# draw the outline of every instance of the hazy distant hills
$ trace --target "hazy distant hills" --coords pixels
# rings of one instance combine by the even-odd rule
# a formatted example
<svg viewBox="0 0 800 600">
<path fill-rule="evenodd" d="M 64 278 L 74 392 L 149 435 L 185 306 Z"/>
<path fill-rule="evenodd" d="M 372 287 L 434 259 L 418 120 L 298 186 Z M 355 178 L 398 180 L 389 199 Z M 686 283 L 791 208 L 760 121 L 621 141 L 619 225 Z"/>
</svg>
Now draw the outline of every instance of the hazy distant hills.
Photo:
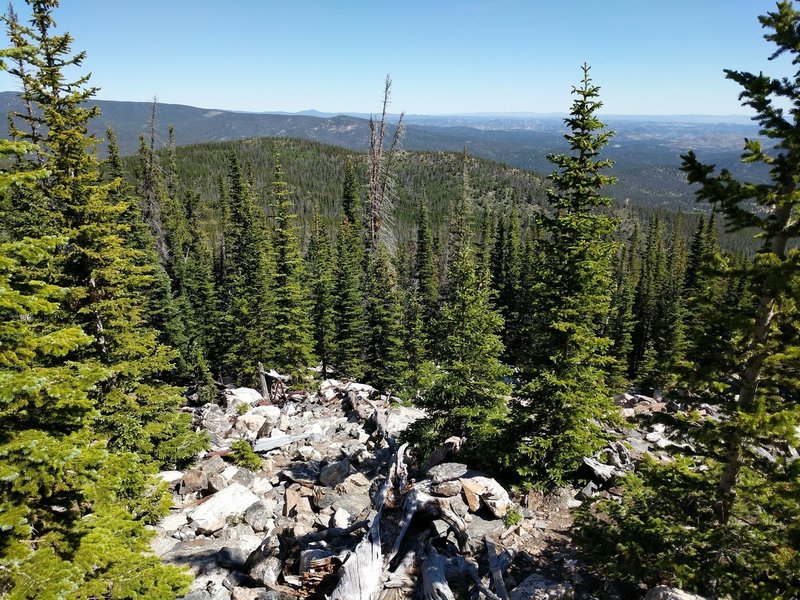
<svg viewBox="0 0 800 600">
<path fill-rule="evenodd" d="M 764 174 L 738 163 L 744 137 L 756 137 L 757 127 L 743 118 L 719 118 L 720 123 L 709 117 L 638 117 L 608 116 L 604 122 L 617 132 L 605 154 L 617 162 L 613 172 L 621 180 L 612 192 L 615 197 L 651 205 L 693 205 L 693 196 L 679 170 L 680 154 L 692 148 L 706 161 L 730 168 L 739 175 L 760 179 Z M 403 145 L 406 150 L 438 150 L 461 151 L 465 146 L 470 154 L 546 174 L 553 170 L 545 155 L 565 150 L 563 116 L 524 113 L 438 116 L 408 115 Z M 282 113 L 247 113 L 160 103 L 157 107 L 157 133 L 162 142 L 167 141 L 167 125 L 174 125 L 178 145 L 266 136 L 306 139 L 366 151 L 368 136 L 368 115 L 332 115 L 315 111 L 294 114 Z M 116 130 L 123 154 L 136 152 L 139 135 L 148 135 L 152 104 L 139 102 L 97 101 L 103 113 L 94 126 L 94 133 L 101 138 L 108 123 Z M 18 100 L 15 92 L 0 92 L 0 109 L 5 113 L 18 107 Z"/>
</svg>

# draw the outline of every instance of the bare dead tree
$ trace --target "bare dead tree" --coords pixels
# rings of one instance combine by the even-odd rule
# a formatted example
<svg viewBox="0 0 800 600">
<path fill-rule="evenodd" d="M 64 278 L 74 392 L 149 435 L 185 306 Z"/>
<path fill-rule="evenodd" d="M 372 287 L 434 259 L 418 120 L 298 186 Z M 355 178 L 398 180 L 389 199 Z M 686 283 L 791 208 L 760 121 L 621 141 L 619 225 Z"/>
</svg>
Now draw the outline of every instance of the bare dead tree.
<svg viewBox="0 0 800 600">
<path fill-rule="evenodd" d="M 380 239 L 391 245 L 391 231 L 383 226 L 391 219 L 396 195 L 393 176 L 394 160 L 399 152 L 404 130 L 404 113 L 401 113 L 390 144 L 386 149 L 386 139 L 388 134 L 387 113 L 391 98 L 392 79 L 387 75 L 385 80 L 382 109 L 380 120 L 376 122 L 375 117 L 370 117 L 370 139 L 368 157 L 368 172 L 367 191 L 369 211 L 370 235 L 370 242 L 373 252 L 377 247 Z"/>
</svg>

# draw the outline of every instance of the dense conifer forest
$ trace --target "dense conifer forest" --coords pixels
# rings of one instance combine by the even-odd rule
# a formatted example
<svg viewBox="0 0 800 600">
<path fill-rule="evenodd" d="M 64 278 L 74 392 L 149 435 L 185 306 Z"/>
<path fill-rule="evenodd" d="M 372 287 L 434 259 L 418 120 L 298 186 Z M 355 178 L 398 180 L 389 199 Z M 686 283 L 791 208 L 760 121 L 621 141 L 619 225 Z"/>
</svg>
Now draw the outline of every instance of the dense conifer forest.
<svg viewBox="0 0 800 600">
<path fill-rule="evenodd" d="M 34 18 L 21 23 L 11 8 L 5 18 L 11 47 L 2 51 L 2 67 L 18 78 L 24 110 L 10 115 L 0 185 L 0 593 L 7 598 L 176 598 L 187 592 L 190 576 L 149 553 L 150 528 L 169 511 L 171 496 L 156 472 L 189 467 L 211 442 L 180 408 L 188 400 L 213 403 L 225 385 L 259 387 L 259 363 L 289 377 L 289 389 L 309 389 L 328 377 L 371 384 L 383 395 L 427 411 L 404 434 L 418 463 L 455 436 L 461 440 L 458 459 L 521 492 L 585 484 L 584 460 L 614 441 L 626 425 L 614 398 L 629 392 L 669 399 L 682 408 L 649 416 L 677 436 L 666 460 L 647 459 L 617 483 L 617 496 L 582 503 L 571 536 L 588 577 L 609 597 L 641 597 L 643 585 L 672 584 L 710 597 L 789 598 L 800 595 L 800 461 L 794 453 L 800 433 L 800 191 L 800 73 L 772 76 L 727 70 L 773 148 L 744 140 L 743 163 L 763 163 L 771 175 L 761 183 L 741 182 L 687 148 L 682 168 L 699 201 L 691 213 L 617 204 L 606 193 L 617 182 L 604 150 L 614 135 L 599 118 L 603 94 L 588 65 L 576 70 L 564 153 L 548 156 L 553 173 L 541 175 L 457 153 L 403 152 L 402 124 L 386 122 L 392 81 L 385 80 L 383 116 L 374 118 L 366 154 L 296 139 L 264 138 L 188 146 L 143 135 L 137 154 L 122 157 L 113 129 L 100 141 L 88 133 L 95 90 L 80 69 L 84 56 L 55 24 L 57 0 L 28 0 Z M 800 61 L 800 13 L 784 0 L 760 20 L 776 51 Z M 261 463 L 246 440 L 237 455 Z M 151 131 L 155 132 L 159 106 L 153 105 Z"/>
</svg>

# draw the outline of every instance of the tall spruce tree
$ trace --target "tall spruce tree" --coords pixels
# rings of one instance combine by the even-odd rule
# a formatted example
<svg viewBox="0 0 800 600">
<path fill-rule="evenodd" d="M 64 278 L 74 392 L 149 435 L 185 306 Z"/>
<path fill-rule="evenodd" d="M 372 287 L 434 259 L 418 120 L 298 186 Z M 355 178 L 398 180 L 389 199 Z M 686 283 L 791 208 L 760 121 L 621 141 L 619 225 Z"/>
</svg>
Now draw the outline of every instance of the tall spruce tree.
<svg viewBox="0 0 800 600">
<path fill-rule="evenodd" d="M 148 549 L 146 525 L 165 511 L 163 489 L 149 476 L 156 469 L 150 455 L 163 463 L 188 458 L 200 447 L 173 409 L 179 398 L 153 376 L 152 367 L 168 368 L 169 353 L 160 348 L 141 320 L 142 297 L 135 287 L 147 281 L 147 273 L 126 256 L 122 242 L 124 205 L 110 198 L 113 186 L 103 185 L 85 130 L 96 109 L 81 106 L 93 93 L 84 76 L 76 82 L 65 81 L 63 69 L 81 64 L 84 54 L 70 55 L 71 36 L 52 34 L 54 1 L 34 1 L 30 28 L 8 19 L 27 105 L 33 108 L 21 117 L 30 127 L 17 123 L 12 128 L 13 136 L 37 140 L 39 147 L 0 142 L 0 153 L 32 152 L 41 170 L 30 171 L 30 161 L 16 161 L 17 172 L 0 177 L 1 186 L 24 184 L 37 191 L 29 197 L 44 200 L 49 211 L 36 236 L 27 236 L 7 220 L 7 210 L 0 219 L 0 260 L 0 422 L 0 504 L 0 593 L 7 598 L 91 597 L 118 598 L 175 596 L 186 590 L 187 578 L 146 553 Z M 129 446 L 126 432 L 108 426 L 116 419 L 115 408 L 133 396 L 136 404 L 125 409 L 141 439 Z M 118 318 L 123 312 L 133 320 L 125 327 Z M 142 358 L 142 349 L 155 357 L 154 363 Z"/>
<path fill-rule="evenodd" d="M 437 347 L 436 360 L 439 370 L 433 385 L 416 403 L 427 410 L 427 417 L 413 426 L 410 436 L 424 455 L 452 435 L 466 437 L 467 441 L 463 451 L 472 464 L 487 467 L 493 464 L 497 454 L 499 437 L 504 428 L 507 415 L 506 397 L 511 389 L 502 379 L 511 372 L 499 359 L 504 349 L 500 337 L 503 317 L 492 307 L 493 295 L 486 272 L 478 265 L 471 239 L 472 234 L 467 216 L 471 211 L 465 156 L 464 183 L 460 200 L 453 204 L 446 298 L 439 317 L 442 339 Z"/>
<path fill-rule="evenodd" d="M 609 372 L 609 387 L 612 392 L 620 392 L 625 390 L 630 383 L 628 372 L 629 358 L 633 349 L 633 333 L 635 324 L 634 309 L 634 304 L 638 278 L 639 229 L 636 223 L 628 245 L 623 247 L 618 256 L 615 276 L 614 293 L 611 306 L 611 317 L 608 329 L 608 336 L 614 341 L 611 353 L 615 361 Z"/>
<path fill-rule="evenodd" d="M 549 159 L 559 170 L 552 174 L 553 189 L 548 190 L 550 214 L 542 220 L 547 246 L 538 280 L 545 283 L 537 292 L 536 310 L 540 316 L 536 354 L 523 357 L 522 365 L 529 382 L 521 393 L 525 401 L 516 405 L 508 445 L 512 447 L 508 463 L 524 478 L 540 482 L 560 482 L 571 475 L 581 463 L 581 459 L 595 451 L 604 441 L 604 424 L 610 421 L 615 411 L 605 384 L 606 372 L 610 362 L 609 351 L 610 341 L 600 334 L 608 316 L 611 284 L 611 261 L 616 247 L 612 237 L 614 220 L 596 209 L 610 205 L 610 199 L 601 196 L 599 190 L 615 181 L 601 172 L 612 163 L 597 156 L 612 135 L 594 114 L 601 106 L 598 87 L 592 84 L 588 66 L 584 65 L 581 85 L 573 88 L 574 99 L 569 118 L 564 119 L 570 132 L 565 135 L 573 154 L 550 155 Z"/>
<path fill-rule="evenodd" d="M 365 374 L 364 351 L 366 336 L 366 329 L 362 285 L 364 240 L 361 228 L 353 224 L 348 218 L 344 217 L 339 228 L 336 249 L 336 264 L 334 296 L 334 317 L 335 339 L 332 351 L 332 360 L 340 377 L 349 378 L 357 381 Z"/>
<path fill-rule="evenodd" d="M 366 321 L 367 327 L 365 360 L 367 380 L 376 387 L 383 390 L 398 392 L 403 384 L 406 376 L 407 363 L 404 343 L 402 301 L 395 271 L 387 250 L 379 241 L 377 248 L 370 254 L 366 282 Z"/>
<path fill-rule="evenodd" d="M 693 251 L 689 278 L 690 311 L 700 309 L 698 277 L 708 274 L 722 283 L 723 299 L 730 289 L 732 298 L 739 297 L 732 308 L 717 302 L 716 313 L 704 313 L 724 334 L 708 336 L 709 346 L 695 346 L 688 356 L 694 359 L 691 396 L 719 407 L 720 417 L 688 424 L 678 417 L 673 424 L 694 450 L 688 457 L 675 448 L 674 461 L 663 463 L 648 461 L 624 483 L 623 501 L 601 504 L 597 521 L 586 515 L 579 542 L 597 561 L 606 577 L 613 576 L 634 584 L 667 582 L 714 597 L 753 598 L 789 598 L 800 594 L 800 463 L 780 448 L 799 445 L 800 399 L 798 310 L 800 194 L 800 124 L 795 117 L 800 107 L 800 14 L 789 1 L 781 1 L 775 11 L 759 17 L 767 40 L 777 45 L 772 57 L 789 54 L 796 72 L 781 79 L 726 69 L 726 76 L 741 86 L 740 100 L 755 111 L 762 135 L 770 141 L 768 150 L 755 140 L 746 140 L 742 160 L 747 163 L 761 163 L 769 167 L 770 181 L 759 183 L 737 181 L 727 169 L 716 174 L 714 167 L 701 163 L 692 151 L 683 156 L 683 169 L 690 183 L 698 184 L 697 199 L 713 205 L 732 232 L 754 227 L 763 244 L 749 267 L 717 253 L 708 269 Z"/>
<path fill-rule="evenodd" d="M 327 378 L 330 371 L 335 334 L 334 323 L 335 319 L 334 306 L 334 279 L 331 244 L 328 236 L 321 223 L 318 210 L 315 205 L 313 212 L 311 234 L 307 256 L 307 264 L 308 278 L 311 291 L 311 313 L 313 324 L 314 352 L 321 362 L 323 378 Z"/>
<path fill-rule="evenodd" d="M 51 220 L 57 230 L 70 240 L 61 259 L 63 286 L 75 290 L 64 307 L 93 338 L 92 351 L 114 373 L 99 390 L 100 429 L 108 434 L 111 448 L 139 452 L 167 464 L 190 459 L 204 444 L 188 427 L 189 416 L 176 412 L 180 401 L 178 390 L 163 384 L 162 375 L 172 370 L 177 352 L 158 342 L 158 332 L 147 324 L 145 291 L 151 284 L 156 267 L 138 262 L 136 249 L 126 245 L 125 203 L 114 196 L 117 183 L 103 184 L 95 155 L 89 151 L 97 142 L 87 133 L 89 120 L 98 113 L 97 108 L 85 106 L 96 90 L 85 87 L 88 75 L 71 83 L 64 80 L 63 69 L 73 65 L 79 66 L 84 57 L 83 52 L 70 57 L 70 35 L 51 36 L 52 10 L 57 2 L 33 2 L 34 15 L 31 28 L 19 38 L 38 50 L 27 58 L 29 100 L 39 110 L 33 117 L 47 133 L 40 141 L 40 152 L 50 174 L 40 182 L 40 188 L 53 210 Z"/>
<path fill-rule="evenodd" d="M 423 331 L 426 337 L 425 350 L 430 351 L 430 346 L 434 337 L 434 330 L 438 313 L 438 286 L 435 259 L 433 248 L 433 236 L 431 228 L 429 209 L 424 199 L 419 204 L 417 238 L 414 266 L 415 277 L 417 284 L 417 295 L 422 308 Z"/>
<path fill-rule="evenodd" d="M 272 290 L 275 306 L 272 329 L 272 362 L 280 372 L 290 375 L 298 384 L 308 378 L 308 369 L 314 362 L 309 299 L 303 287 L 305 277 L 295 212 L 288 187 L 284 179 L 280 156 L 276 152 L 274 156 L 275 172 L 272 187 L 272 242 L 275 259 L 275 273 Z"/>
<path fill-rule="evenodd" d="M 125 207 L 121 220 L 125 228 L 125 246 L 134 250 L 137 264 L 144 268 L 153 270 L 151 279 L 145 290 L 147 305 L 143 313 L 143 317 L 148 325 L 159 332 L 159 341 L 179 351 L 176 361 L 176 367 L 171 378 L 177 382 L 185 382 L 184 377 L 190 369 L 189 342 L 183 298 L 176 298 L 173 292 L 177 283 L 167 273 L 167 265 L 162 264 L 157 252 L 152 230 L 144 220 L 141 201 L 127 183 L 127 179 L 114 130 L 110 126 L 106 128 L 107 144 L 107 157 L 101 166 L 105 181 L 114 185 L 109 192 L 109 199 L 113 202 L 125 203 Z"/>
<path fill-rule="evenodd" d="M 237 157 L 232 154 L 229 158 L 228 185 L 224 199 L 224 265 L 221 270 L 219 288 L 220 316 L 220 345 L 223 373 L 239 383 L 254 382 L 257 363 L 271 357 L 268 337 L 260 333 L 268 331 L 271 324 L 273 306 L 271 288 L 272 267 L 263 215 L 256 206 L 251 187 L 246 181 Z"/>
<path fill-rule="evenodd" d="M 719 513 L 723 521 L 730 518 L 740 471 L 748 466 L 748 445 L 761 440 L 789 439 L 797 435 L 794 426 L 800 423 L 800 407 L 797 399 L 780 392 L 781 383 L 798 384 L 798 378 L 785 369 L 787 360 L 770 361 L 773 356 L 787 357 L 797 351 L 797 340 L 788 332 L 786 314 L 795 316 L 797 308 L 793 287 L 800 272 L 797 249 L 791 245 L 800 235 L 800 200 L 796 187 L 800 172 L 800 127 L 795 119 L 788 120 L 784 115 L 783 103 L 788 102 L 794 111 L 800 110 L 800 71 L 795 72 L 793 80 L 726 69 L 726 77 L 740 85 L 742 104 L 756 110 L 755 120 L 761 125 L 760 135 L 777 142 L 772 150 L 765 150 L 758 140 L 746 140 L 742 161 L 746 163 L 761 163 L 769 167 L 771 181 L 768 185 L 736 181 L 728 170 L 714 175 L 714 167 L 700 163 L 692 150 L 683 157 L 683 169 L 691 183 L 700 184 L 696 199 L 711 203 L 723 215 L 727 230 L 737 231 L 752 227 L 758 228 L 763 245 L 757 254 L 749 276 L 751 289 L 757 299 L 752 322 L 743 332 L 747 348 L 736 373 L 739 382 L 728 396 L 723 396 L 729 419 L 724 426 L 726 434 L 723 468 L 718 487 Z M 778 2 L 777 11 L 760 17 L 761 26 L 769 30 L 764 37 L 778 46 L 770 59 L 788 52 L 794 65 L 800 64 L 800 14 L 789 1 Z M 781 415 L 780 423 L 775 423 L 775 415 Z"/>
</svg>

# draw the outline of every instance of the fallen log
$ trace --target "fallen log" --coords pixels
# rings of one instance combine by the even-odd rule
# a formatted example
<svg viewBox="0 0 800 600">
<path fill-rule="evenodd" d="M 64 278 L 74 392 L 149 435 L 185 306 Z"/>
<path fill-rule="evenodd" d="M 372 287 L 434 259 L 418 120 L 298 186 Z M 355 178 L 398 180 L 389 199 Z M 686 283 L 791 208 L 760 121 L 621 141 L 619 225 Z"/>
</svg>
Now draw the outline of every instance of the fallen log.
<svg viewBox="0 0 800 600">
<path fill-rule="evenodd" d="M 304 440 L 312 436 L 315 432 L 304 432 L 302 433 L 272 438 L 263 438 L 259 439 L 254 443 L 253 450 L 256 452 L 267 452 L 271 450 L 277 449 L 295 442 L 298 441 Z"/>
<path fill-rule="evenodd" d="M 443 557 L 429 544 L 426 556 L 422 561 L 421 575 L 422 577 L 422 598 L 425 600 L 456 600 L 445 576 L 445 563 Z"/>
<path fill-rule="evenodd" d="M 377 594 L 384 570 L 383 565 L 380 532 L 380 522 L 391 481 L 387 478 L 372 501 L 377 512 L 372 518 L 368 533 L 345 559 L 339 572 L 340 576 L 338 584 L 331 595 L 329 600 L 372 600 Z"/>
<path fill-rule="evenodd" d="M 508 595 L 502 575 L 497 555 L 497 552 L 495 542 L 487 535 L 483 537 L 487 551 L 490 571 L 494 589 L 498 596 L 503 600 L 508 600 Z"/>
<path fill-rule="evenodd" d="M 446 522 L 455 533 L 460 551 L 464 552 L 468 550 L 469 535 L 466 530 L 466 525 L 459 515 L 454 512 L 447 499 L 432 496 L 420 487 L 415 486 L 410 489 L 406 495 L 403 505 L 404 511 L 398 536 L 389 557 L 389 564 L 396 557 L 413 518 L 418 512 L 423 511 L 435 517 L 439 517 Z"/>
</svg>

